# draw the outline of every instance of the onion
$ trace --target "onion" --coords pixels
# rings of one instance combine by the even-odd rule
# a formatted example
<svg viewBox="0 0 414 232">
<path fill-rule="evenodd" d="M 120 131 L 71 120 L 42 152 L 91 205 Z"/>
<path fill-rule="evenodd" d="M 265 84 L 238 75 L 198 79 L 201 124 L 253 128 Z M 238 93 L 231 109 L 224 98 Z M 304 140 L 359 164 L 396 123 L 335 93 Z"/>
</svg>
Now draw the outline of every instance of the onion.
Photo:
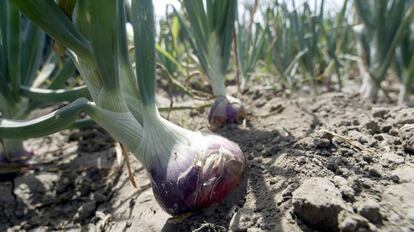
<svg viewBox="0 0 414 232">
<path fill-rule="evenodd" d="M 245 118 L 247 113 L 244 107 L 239 100 L 230 96 L 226 97 L 222 96 L 217 97 L 210 110 L 208 118 L 209 123 L 212 130 L 215 130 L 222 127 L 227 124 L 241 124 Z"/>
<path fill-rule="evenodd" d="M 215 202 L 219 202 L 240 183 L 246 160 L 240 148 L 234 143 L 220 136 L 186 130 L 160 117 L 155 101 L 156 76 L 155 27 L 152 0 L 131 0 L 131 16 L 135 50 L 135 72 L 128 53 L 127 38 L 123 1 L 108 1 L 104 4 L 94 0 L 79 1 L 77 5 L 74 20 L 76 27 L 55 5 L 54 1 L 32 1 L 14 0 L 19 8 L 53 37 L 64 45 L 86 84 L 93 102 L 84 98 L 80 98 L 57 110 L 41 117 L 26 121 L 8 120 L 0 119 L 0 136 L 20 139 L 28 135 L 35 137 L 56 132 L 69 127 L 78 120 L 79 113 L 83 112 L 106 130 L 136 156 L 146 169 L 151 180 L 155 197 L 159 203 L 169 214 L 176 215 L 201 210 Z M 43 9 L 47 9 L 55 15 L 60 24 L 53 24 L 54 21 L 44 21 Z M 225 87 L 223 81 L 220 90 Z"/>
<path fill-rule="evenodd" d="M 135 49 L 136 70 L 139 90 L 142 101 L 142 122 L 143 130 L 142 139 L 134 153 L 145 167 L 151 180 L 152 187 L 155 197 L 163 209 L 171 215 L 179 215 L 200 210 L 224 199 L 240 182 L 245 166 L 245 158 L 239 147 L 234 143 L 220 136 L 198 132 L 193 132 L 178 126 L 162 118 L 159 113 L 155 101 L 156 74 L 155 69 L 155 34 L 153 8 L 151 0 L 132 0 L 132 8 L 136 10 L 132 14 L 132 20 L 134 36 L 134 42 L 137 48 L 139 44 L 140 49 Z M 224 88 L 224 81 L 216 83 L 221 92 Z"/>
<path fill-rule="evenodd" d="M 138 151 L 134 154 L 142 154 L 144 160 L 141 161 L 147 169 L 151 182 L 155 198 L 164 210 L 172 215 L 179 215 L 184 213 L 197 211 L 209 206 L 213 203 L 222 201 L 240 182 L 245 166 L 245 158 L 238 145 L 218 135 L 190 131 L 180 127 L 162 118 L 156 112 L 156 117 L 144 117 L 144 131 L 144 137 Z"/>
</svg>

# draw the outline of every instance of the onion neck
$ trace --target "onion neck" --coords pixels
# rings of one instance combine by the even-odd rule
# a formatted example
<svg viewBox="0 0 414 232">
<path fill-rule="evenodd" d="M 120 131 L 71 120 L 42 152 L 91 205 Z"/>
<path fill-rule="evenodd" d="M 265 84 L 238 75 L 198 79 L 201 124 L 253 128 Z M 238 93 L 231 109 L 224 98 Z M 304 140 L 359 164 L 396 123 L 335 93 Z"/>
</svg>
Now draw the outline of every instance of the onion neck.
<svg viewBox="0 0 414 232">
<path fill-rule="evenodd" d="M 15 139 L 3 139 L 0 148 L 0 153 L 4 152 L 9 155 L 12 155 L 13 153 L 25 151 L 23 144 L 23 140 Z M 8 157 L 11 158 L 13 157 Z"/>
<path fill-rule="evenodd" d="M 224 75 L 214 74 L 213 73 L 210 77 L 210 83 L 212 87 L 213 93 L 214 96 L 217 97 L 223 96 L 224 98 L 226 95 L 225 80 Z"/>
</svg>

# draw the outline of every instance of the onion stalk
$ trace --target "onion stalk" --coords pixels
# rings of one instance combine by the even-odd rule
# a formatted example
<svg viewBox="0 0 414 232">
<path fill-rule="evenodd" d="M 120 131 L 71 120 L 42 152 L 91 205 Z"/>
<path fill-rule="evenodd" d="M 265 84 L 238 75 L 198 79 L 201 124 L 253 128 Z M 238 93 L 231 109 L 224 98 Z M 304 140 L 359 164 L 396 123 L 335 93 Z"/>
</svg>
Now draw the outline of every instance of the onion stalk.
<svg viewBox="0 0 414 232">
<path fill-rule="evenodd" d="M 396 49 L 400 44 L 403 39 L 405 33 L 409 28 L 410 23 L 414 15 L 414 6 L 411 1 L 397 0 L 388 1 L 360 0 L 354 0 L 354 6 L 356 13 L 357 21 L 361 24 L 354 28 L 357 41 L 357 49 L 360 57 L 359 68 L 362 76 L 361 95 L 367 99 L 376 100 L 380 88 L 381 82 L 386 79 L 388 69 L 394 58 Z M 387 15 L 387 19 L 382 16 Z"/>
<path fill-rule="evenodd" d="M 135 69 L 128 55 L 126 25 L 124 2 L 116 0 L 105 1 L 89 0 L 77 1 L 71 22 L 53 0 L 12 0 L 14 5 L 61 44 L 72 59 L 87 86 L 92 101 L 80 98 L 60 109 L 47 115 L 31 120 L 20 121 L 6 119 L 0 120 L 0 138 L 21 138 L 42 136 L 68 128 L 75 124 L 81 111 L 85 113 L 106 130 L 118 141 L 127 147 L 145 167 L 150 178 L 155 197 L 164 210 L 173 215 L 178 215 L 203 209 L 215 202 L 219 202 L 239 184 L 245 167 L 245 158 L 238 145 L 218 135 L 190 131 L 174 124 L 161 117 L 155 102 L 155 40 L 153 7 L 151 0 L 132 0 L 131 10 L 135 50 Z M 56 20 L 46 20 L 47 16 L 43 12 L 53 15 Z"/>
<path fill-rule="evenodd" d="M 237 145 L 224 138 L 217 135 L 204 134 L 199 132 L 193 132 L 180 127 L 166 120 L 161 117 L 155 104 L 155 44 L 154 19 L 152 2 L 147 0 L 132 0 L 133 11 L 132 20 L 134 27 L 134 35 L 135 45 L 144 44 L 145 46 L 135 49 L 137 74 L 143 106 L 143 139 L 136 153 L 142 154 L 143 162 L 149 173 L 155 197 L 162 207 L 170 214 L 177 215 L 192 211 L 201 209 L 210 205 L 214 202 L 219 202 L 238 184 L 245 165 L 245 158 Z"/>
<path fill-rule="evenodd" d="M 229 63 L 232 43 L 233 39 L 234 25 L 237 9 L 237 0 L 206 0 L 202 1 L 184 0 L 183 5 L 189 25 L 185 23 L 184 17 L 178 13 L 182 26 L 189 36 L 190 43 L 204 72 L 207 76 L 212 87 L 215 102 L 210 110 L 209 119 L 211 129 L 215 130 L 227 124 L 239 124 L 244 120 L 235 120 L 238 119 L 244 119 L 247 112 L 239 100 L 233 102 L 234 98 L 229 98 L 226 93 L 225 78 Z"/>
<path fill-rule="evenodd" d="M 413 21 L 410 26 L 410 30 L 405 31 L 401 44 L 397 47 L 396 51 L 394 64 L 394 68 L 401 82 L 400 87 L 399 97 L 398 99 L 400 104 L 405 104 L 409 103 L 409 97 L 412 92 L 412 90 L 414 83 L 414 35 L 413 33 L 414 25 Z"/>
</svg>

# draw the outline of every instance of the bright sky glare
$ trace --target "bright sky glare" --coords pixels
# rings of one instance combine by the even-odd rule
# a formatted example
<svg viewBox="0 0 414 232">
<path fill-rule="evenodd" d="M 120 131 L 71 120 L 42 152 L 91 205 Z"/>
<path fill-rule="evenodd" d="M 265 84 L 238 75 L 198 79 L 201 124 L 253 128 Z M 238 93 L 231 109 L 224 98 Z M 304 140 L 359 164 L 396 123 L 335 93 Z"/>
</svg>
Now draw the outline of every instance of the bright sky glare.
<svg viewBox="0 0 414 232">
<path fill-rule="evenodd" d="M 175 7 L 179 7 L 180 3 L 176 0 L 154 0 L 154 2 L 155 14 L 157 18 L 165 16 L 165 10 L 167 5 L 170 4 L 174 5 Z M 339 11 L 344 1 L 345 0 L 325 0 L 327 4 L 326 9 L 328 12 L 333 10 L 335 11 Z M 314 6 L 315 2 L 318 6 L 321 1 L 322 0 L 295 0 L 295 4 L 297 5 L 301 5 L 304 1 L 309 1 L 311 6 Z M 239 0 L 240 3 L 244 3 L 253 4 L 255 0 Z M 262 1 L 264 0 L 259 0 Z"/>
</svg>

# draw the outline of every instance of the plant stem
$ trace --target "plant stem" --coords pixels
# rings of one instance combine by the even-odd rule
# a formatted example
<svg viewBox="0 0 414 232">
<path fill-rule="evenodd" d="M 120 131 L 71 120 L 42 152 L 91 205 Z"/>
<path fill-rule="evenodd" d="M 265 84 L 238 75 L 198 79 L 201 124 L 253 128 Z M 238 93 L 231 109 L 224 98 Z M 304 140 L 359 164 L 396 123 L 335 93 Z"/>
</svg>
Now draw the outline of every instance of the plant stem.
<svg viewBox="0 0 414 232">
<path fill-rule="evenodd" d="M 1 143 L 0 150 L 0 154 L 4 152 L 9 159 L 12 159 L 11 155 L 13 155 L 13 153 L 21 152 L 24 151 L 23 140 L 17 139 L 3 139 Z"/>
<path fill-rule="evenodd" d="M 155 78 L 156 74 L 155 40 L 154 15 L 152 1 L 150 0 L 132 0 L 132 19 L 134 31 L 134 39 L 135 47 L 139 47 L 139 49 L 135 49 L 136 66 L 136 70 L 140 93 L 144 107 L 155 105 L 155 88 L 156 82 Z"/>
</svg>

